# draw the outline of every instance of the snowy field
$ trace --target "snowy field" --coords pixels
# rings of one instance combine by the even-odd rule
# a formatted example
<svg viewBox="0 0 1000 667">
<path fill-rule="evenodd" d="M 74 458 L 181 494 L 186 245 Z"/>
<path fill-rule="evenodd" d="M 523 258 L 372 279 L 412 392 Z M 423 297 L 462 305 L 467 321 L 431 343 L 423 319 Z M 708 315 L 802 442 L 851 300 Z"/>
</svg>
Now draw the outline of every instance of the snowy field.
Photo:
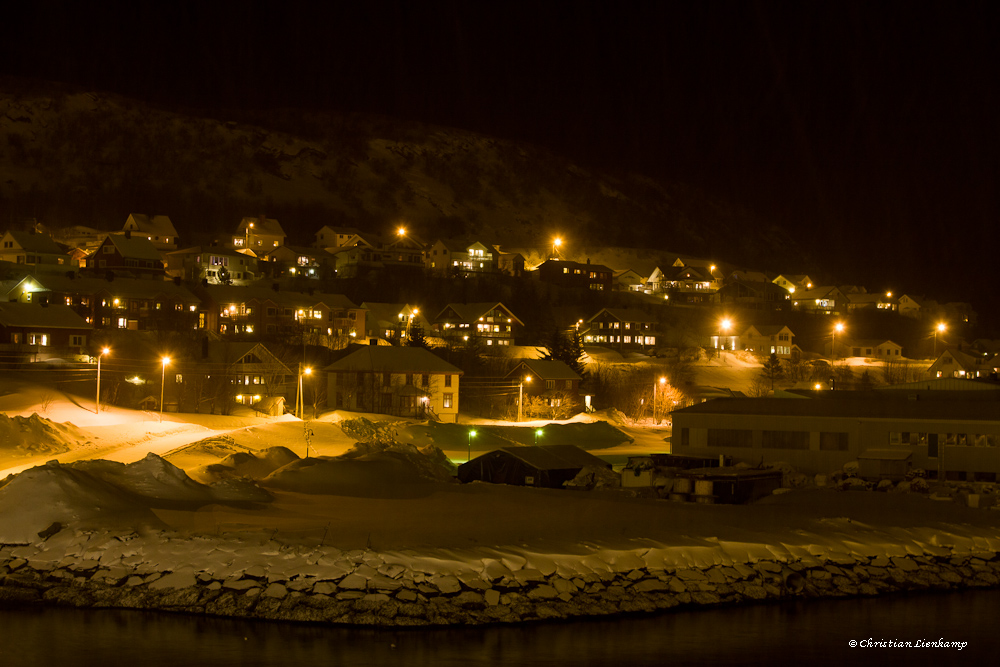
<svg viewBox="0 0 1000 667">
<path fill-rule="evenodd" d="M 769 497 L 751 506 L 683 504 L 631 497 L 616 491 L 549 490 L 484 484 L 461 485 L 452 478 L 454 466 L 468 457 L 468 424 L 449 428 L 376 415 L 329 413 L 305 423 L 291 417 L 223 416 L 163 414 L 104 407 L 97 415 L 92 401 L 36 386 L 9 386 L 0 397 L 0 485 L 0 544 L 26 544 L 35 558 L 57 543 L 77 558 L 88 558 L 82 531 L 157 535 L 143 556 L 189 568 L 206 568 L 205 539 L 214 539 L 216 567 L 242 571 L 275 566 L 270 540 L 299 548 L 381 553 L 382 562 L 441 573 L 488 568 L 490 562 L 504 562 L 507 568 L 540 562 L 572 572 L 604 568 L 625 571 L 652 560 L 660 567 L 696 567 L 724 563 L 918 555 L 948 549 L 971 554 L 1000 551 L 1000 512 L 932 500 L 927 495 L 803 489 Z M 626 436 L 577 443 L 598 455 L 664 451 L 663 437 L 669 429 L 617 427 Z M 493 447 L 474 438 L 472 456 Z M 510 424 L 479 422 L 474 425 L 483 431 Z M 333 570 L 344 566 L 329 558 Z M 322 558 L 309 567 L 322 569 Z"/>
</svg>

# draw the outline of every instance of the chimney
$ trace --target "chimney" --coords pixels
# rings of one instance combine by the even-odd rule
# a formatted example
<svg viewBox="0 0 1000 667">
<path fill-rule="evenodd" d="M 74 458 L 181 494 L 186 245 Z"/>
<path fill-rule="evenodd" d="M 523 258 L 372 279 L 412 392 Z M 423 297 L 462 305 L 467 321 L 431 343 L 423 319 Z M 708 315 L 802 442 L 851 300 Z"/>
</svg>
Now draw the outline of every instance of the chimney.
<svg viewBox="0 0 1000 667">
<path fill-rule="evenodd" d="M 131 239 L 131 230 L 126 229 L 124 232 L 124 237 L 127 239 Z"/>
</svg>

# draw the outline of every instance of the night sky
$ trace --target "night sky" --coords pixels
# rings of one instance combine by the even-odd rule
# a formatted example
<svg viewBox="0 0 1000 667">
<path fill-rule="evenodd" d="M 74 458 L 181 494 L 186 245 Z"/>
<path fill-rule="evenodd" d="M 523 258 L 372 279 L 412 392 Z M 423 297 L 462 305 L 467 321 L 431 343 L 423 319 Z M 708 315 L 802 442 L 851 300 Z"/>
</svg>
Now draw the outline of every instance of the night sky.
<svg viewBox="0 0 1000 667">
<path fill-rule="evenodd" d="M 828 262 L 840 281 L 944 294 L 952 300 L 972 301 L 981 312 L 994 307 L 992 261 L 997 242 L 1000 123 L 998 48 L 988 3 L 841 2 L 823 3 L 719 2 L 592 2 L 453 2 L 332 3 L 324 9 L 278 3 L 133 3 L 87 7 L 48 2 L 26 3 L 5 12 L 0 61 L 3 73 L 65 81 L 160 102 L 210 108 L 295 107 L 371 112 L 456 127 L 539 144 L 596 168 L 636 171 L 696 185 L 781 224 Z"/>
</svg>

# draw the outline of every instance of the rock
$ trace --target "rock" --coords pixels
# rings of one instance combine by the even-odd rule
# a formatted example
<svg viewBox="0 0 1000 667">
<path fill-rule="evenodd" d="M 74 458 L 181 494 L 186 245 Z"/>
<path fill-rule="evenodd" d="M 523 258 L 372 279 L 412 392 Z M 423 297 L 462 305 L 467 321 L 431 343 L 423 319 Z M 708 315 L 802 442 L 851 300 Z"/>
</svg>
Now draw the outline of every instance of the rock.
<svg viewBox="0 0 1000 667">
<path fill-rule="evenodd" d="M 894 557 L 891 560 L 893 566 L 907 572 L 911 572 L 917 570 L 918 568 L 917 564 L 912 560 L 908 558 Z"/>
<path fill-rule="evenodd" d="M 532 599 L 552 599 L 558 597 L 559 591 L 555 588 L 551 586 L 543 584 L 534 588 L 528 592 L 528 597 Z"/>
<path fill-rule="evenodd" d="M 434 587 L 443 594 L 450 594 L 459 592 L 461 589 L 461 584 L 457 578 L 453 576 L 439 576 L 433 578 L 431 582 Z"/>
<path fill-rule="evenodd" d="M 268 585 L 267 587 L 263 592 L 263 596 L 270 598 L 281 599 L 285 598 L 288 594 L 288 590 L 285 585 L 276 582 Z"/>
<path fill-rule="evenodd" d="M 493 589 L 490 589 L 484 592 L 484 600 L 488 606 L 493 607 L 499 605 L 500 603 L 501 596 L 499 592 Z"/>
<path fill-rule="evenodd" d="M 684 581 L 707 581 L 707 576 L 699 570 L 689 569 L 682 569 L 676 571 L 675 575 L 680 579 Z"/>
<path fill-rule="evenodd" d="M 645 579 L 636 583 L 632 586 L 632 590 L 639 592 L 664 591 L 670 590 L 669 586 L 665 583 L 656 579 Z"/>
<path fill-rule="evenodd" d="M 353 572 L 342 579 L 338 583 L 338 588 L 343 589 L 357 591 L 362 591 L 367 589 L 368 585 L 368 579 Z"/>
<path fill-rule="evenodd" d="M 332 582 L 326 581 L 320 581 L 314 585 L 312 590 L 314 594 L 329 595 L 334 594 L 338 589 L 337 585 Z"/>
<path fill-rule="evenodd" d="M 152 582 L 149 587 L 154 590 L 175 589 L 179 589 L 192 588 L 197 585 L 197 580 L 192 571 L 180 571 L 170 573 Z"/>
<path fill-rule="evenodd" d="M 248 590 L 257 586 L 258 586 L 258 581 L 247 579 L 239 579 L 235 580 L 230 580 L 223 582 L 222 587 L 233 590 Z"/>
</svg>

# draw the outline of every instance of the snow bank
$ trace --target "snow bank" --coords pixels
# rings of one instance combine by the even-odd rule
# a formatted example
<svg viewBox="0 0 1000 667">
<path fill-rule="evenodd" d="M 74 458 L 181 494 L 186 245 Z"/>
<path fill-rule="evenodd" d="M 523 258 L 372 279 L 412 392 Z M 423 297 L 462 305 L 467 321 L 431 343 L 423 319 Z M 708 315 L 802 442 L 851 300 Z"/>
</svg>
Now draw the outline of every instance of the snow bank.
<svg viewBox="0 0 1000 667">
<path fill-rule="evenodd" d="M 433 447 L 418 450 L 415 446 L 399 443 L 377 443 L 360 443 L 343 455 L 336 457 L 319 457 L 293 461 L 263 479 L 261 485 L 302 493 L 374 498 L 412 498 L 424 496 L 433 492 L 436 484 L 449 484 L 454 482 L 454 467 L 441 450 Z"/>
<path fill-rule="evenodd" d="M 15 416 L 10 417 L 0 412 L 0 464 L 6 464 L 16 459 L 38 456 L 48 456 L 63 453 L 71 449 L 68 443 L 87 441 L 88 437 L 72 424 L 58 424 L 33 413 L 30 417 Z"/>
<path fill-rule="evenodd" d="M 24 543 L 33 541 L 50 526 L 107 527 L 120 529 L 163 525 L 153 512 L 152 508 L 193 509 L 215 503 L 251 506 L 273 500 L 271 495 L 249 482 L 238 480 L 229 480 L 217 486 L 208 486 L 195 482 L 182 471 L 155 454 L 150 454 L 140 461 L 130 464 L 99 460 L 84 461 L 62 465 L 54 461 L 8 478 L 0 490 L 0 543 Z"/>
</svg>

